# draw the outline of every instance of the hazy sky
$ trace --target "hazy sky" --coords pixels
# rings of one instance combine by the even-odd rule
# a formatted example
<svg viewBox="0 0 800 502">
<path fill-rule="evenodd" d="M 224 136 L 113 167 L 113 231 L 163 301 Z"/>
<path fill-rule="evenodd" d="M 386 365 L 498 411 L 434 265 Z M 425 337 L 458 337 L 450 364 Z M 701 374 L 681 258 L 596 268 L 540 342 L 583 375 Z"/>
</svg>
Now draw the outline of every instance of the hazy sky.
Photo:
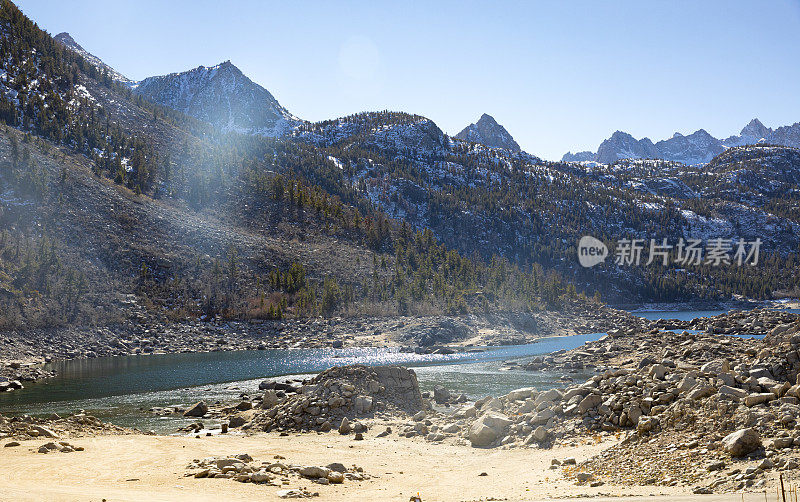
<svg viewBox="0 0 800 502">
<path fill-rule="evenodd" d="M 800 121 L 800 1 L 687 1 L 421 2 L 201 1 L 17 0 L 24 12 L 52 35 L 68 30 L 79 44 L 134 80 L 230 60 L 254 81 L 267 88 L 294 115 L 315 121 L 367 110 L 402 110 L 427 116 L 452 135 L 487 112 L 504 125 L 526 151 L 555 160 L 568 150 L 596 149 L 599 143 L 617 129 L 656 140 L 702 128 L 721 138 L 736 133 L 754 116 L 773 127 Z"/>
</svg>

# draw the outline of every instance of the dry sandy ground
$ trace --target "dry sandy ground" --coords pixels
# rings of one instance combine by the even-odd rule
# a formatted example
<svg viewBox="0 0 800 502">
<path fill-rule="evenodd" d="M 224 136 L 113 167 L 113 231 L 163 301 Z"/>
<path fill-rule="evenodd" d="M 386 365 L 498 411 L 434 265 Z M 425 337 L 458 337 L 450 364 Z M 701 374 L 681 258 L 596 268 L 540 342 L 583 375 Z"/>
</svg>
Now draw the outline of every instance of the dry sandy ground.
<svg viewBox="0 0 800 502">
<path fill-rule="evenodd" d="M 610 444 L 548 450 L 484 450 L 461 446 L 427 444 L 421 440 L 373 438 L 358 442 L 333 434 L 278 437 L 275 433 L 248 437 L 230 435 L 200 438 L 152 436 L 104 436 L 69 440 L 73 444 L 85 447 L 85 452 L 40 454 L 35 451 L 45 440 L 25 441 L 18 448 L 0 448 L 0 501 L 136 501 L 228 501 L 279 500 L 277 487 L 239 483 L 229 479 L 199 479 L 183 477 L 186 465 L 194 458 L 248 453 L 259 463 L 278 454 L 287 458 L 283 462 L 295 464 L 324 465 L 333 462 L 360 466 L 373 478 L 362 482 L 348 481 L 341 485 L 323 486 L 295 478 L 285 488 L 305 487 L 320 494 L 316 501 L 408 501 L 411 495 L 419 493 L 423 501 L 476 501 L 495 500 L 522 501 L 595 495 L 595 499 L 624 500 L 686 500 L 741 501 L 741 495 L 695 496 L 680 488 L 602 486 L 597 488 L 579 487 L 563 479 L 557 471 L 547 469 L 551 459 L 573 456 L 580 460 Z M 764 493 L 745 496 L 744 500 L 764 501 Z"/>
</svg>

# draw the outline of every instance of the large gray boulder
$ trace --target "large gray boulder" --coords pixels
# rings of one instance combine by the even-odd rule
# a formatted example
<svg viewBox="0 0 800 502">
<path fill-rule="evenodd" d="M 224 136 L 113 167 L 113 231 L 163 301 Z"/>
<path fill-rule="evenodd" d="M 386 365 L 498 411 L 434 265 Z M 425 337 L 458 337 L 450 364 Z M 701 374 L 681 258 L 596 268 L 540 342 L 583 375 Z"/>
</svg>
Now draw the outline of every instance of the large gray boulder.
<svg viewBox="0 0 800 502">
<path fill-rule="evenodd" d="M 261 405 L 262 409 L 269 409 L 277 405 L 280 401 L 276 391 L 272 389 L 267 389 L 264 394 Z"/>
<path fill-rule="evenodd" d="M 450 400 L 451 396 L 450 392 L 442 386 L 438 385 L 434 387 L 434 399 L 436 403 L 441 404 L 448 402 Z"/>
<path fill-rule="evenodd" d="M 722 441 L 724 450 L 733 457 L 740 457 L 749 454 L 762 446 L 762 442 L 758 433 L 754 430 L 750 428 L 741 429 L 726 436 Z"/>
<path fill-rule="evenodd" d="M 603 402 L 602 397 L 596 394 L 590 394 L 583 398 L 580 402 L 578 406 L 578 410 L 581 415 L 588 413 L 591 409 L 595 408 Z"/>
<path fill-rule="evenodd" d="M 473 447 L 480 447 L 489 446 L 501 437 L 507 427 L 512 424 L 512 420 L 500 413 L 493 411 L 488 411 L 474 422 L 469 431 L 469 439 Z"/>
</svg>

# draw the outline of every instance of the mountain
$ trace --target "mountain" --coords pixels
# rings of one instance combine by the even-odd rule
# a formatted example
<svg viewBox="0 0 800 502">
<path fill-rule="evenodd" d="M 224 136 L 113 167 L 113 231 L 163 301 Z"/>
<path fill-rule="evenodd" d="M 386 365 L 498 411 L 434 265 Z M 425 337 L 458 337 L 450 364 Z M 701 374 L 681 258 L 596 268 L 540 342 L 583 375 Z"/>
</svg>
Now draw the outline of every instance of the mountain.
<svg viewBox="0 0 800 502">
<path fill-rule="evenodd" d="M 667 301 L 688 297 L 729 297 L 733 293 L 757 296 L 780 289 L 793 280 L 786 270 L 769 266 L 738 270 L 749 278 L 739 282 L 721 268 L 697 274 L 694 270 L 671 267 L 666 274 L 653 267 L 621 267 L 609 262 L 600 268 L 584 269 L 575 264 L 575 241 L 586 234 L 611 242 L 615 239 L 666 237 L 673 245 L 681 238 L 743 238 L 749 241 L 760 238 L 770 253 L 794 253 L 800 242 L 800 222 L 795 207 L 800 189 L 790 176 L 779 184 L 750 186 L 729 182 L 727 173 L 672 161 L 639 159 L 618 161 L 613 167 L 603 164 L 583 166 L 546 162 L 529 154 L 488 147 L 484 144 L 449 140 L 432 121 L 423 117 L 395 112 L 372 112 L 302 126 L 293 133 L 291 139 L 323 149 L 330 162 L 325 166 L 309 165 L 300 172 L 304 177 L 326 186 L 343 199 L 357 192 L 391 217 L 416 229 L 430 229 L 444 244 L 462 253 L 491 261 L 500 258 L 525 266 L 540 266 L 545 270 L 554 270 L 588 292 L 599 290 L 605 300 L 628 301 L 632 298 Z M 616 146 L 643 156 L 652 155 L 657 146 L 619 131 L 606 146 Z M 677 137 L 663 148 L 693 147 L 708 139 L 706 133 L 700 132 L 687 138 Z M 786 153 L 787 166 L 800 169 L 800 160 Z M 773 173 L 779 173 L 785 161 L 769 160 Z M 745 167 L 756 174 L 758 170 L 759 156 Z M 745 147 L 736 147 L 720 154 L 744 153 Z"/>
<path fill-rule="evenodd" d="M 281 137 L 220 132 L 237 116 L 231 111 L 252 112 L 250 101 L 281 106 L 230 64 L 156 78 L 150 85 L 186 98 L 166 101 L 176 109 L 155 104 L 105 77 L 78 52 L 63 50 L 8 2 L 0 0 L 0 43 L 14 48 L 0 64 L 0 121 L 0 228 L 8 229 L 0 241 L 0 324 L 11 327 L 59 322 L 105 323 L 125 314 L 120 300 L 132 296 L 152 311 L 176 319 L 199 318 L 257 319 L 309 315 L 526 310 L 557 306 L 581 292 L 619 302 L 729 299 L 733 293 L 763 299 L 796 283 L 800 237 L 798 159 L 787 147 L 731 147 L 701 167 L 654 159 L 621 160 L 614 165 L 551 163 L 524 152 L 450 138 L 430 118 L 401 112 L 368 112 L 316 123 L 300 122 Z M 610 260 L 589 270 L 576 263 L 576 241 L 589 234 L 610 245 L 621 239 L 738 238 L 761 239 L 769 257 L 756 267 L 621 266 Z M 650 156 L 660 147 L 682 154 L 702 146 L 709 136 L 703 132 L 655 144 L 618 131 L 600 150 L 625 152 L 629 156 Z M 214 129 L 211 110 L 235 103 Z"/>
<path fill-rule="evenodd" d="M 228 60 L 218 65 L 210 67 L 201 66 L 184 72 L 146 78 L 134 86 L 135 93 L 154 103 L 165 106 L 210 123 L 223 132 L 235 132 L 273 137 L 284 135 L 301 122 L 280 105 L 270 92 L 253 82 Z"/>
<path fill-rule="evenodd" d="M 721 145 L 720 141 L 710 135 L 707 131 L 701 129 L 691 134 L 686 136 L 676 132 L 671 139 L 658 141 L 655 145 L 657 153 L 655 157 L 667 160 L 677 161 L 688 165 L 692 165 L 706 163 L 724 151 L 724 147 Z"/>
<path fill-rule="evenodd" d="M 594 161 L 596 158 L 596 153 L 589 151 L 582 151 L 574 153 L 568 152 L 562 157 L 562 161 L 567 162 L 577 162 Z"/>
<path fill-rule="evenodd" d="M 54 40 L 83 57 L 88 62 L 100 71 L 108 73 L 112 80 L 116 81 L 123 85 L 130 86 L 135 83 L 102 61 L 101 59 L 87 51 L 73 39 L 71 35 L 65 31 L 55 36 Z"/>
<path fill-rule="evenodd" d="M 696 165 L 708 163 L 727 148 L 762 143 L 800 148 L 800 122 L 787 126 L 780 127 L 774 130 L 765 126 L 756 118 L 748 123 L 738 135 L 731 136 L 723 140 L 715 138 L 703 129 L 685 136 L 677 132 L 671 138 L 653 143 L 647 138 L 638 141 L 629 134 L 619 131 L 615 132 L 610 138 L 602 142 L 596 153 L 582 152 L 575 154 L 568 152 L 560 160 L 567 162 L 596 161 L 607 165 L 626 158 L 635 159 L 653 158 L 679 162 L 688 165 Z"/>
<path fill-rule="evenodd" d="M 740 146 L 750 144 L 762 143 L 794 147 L 796 148 L 800 147 L 800 122 L 794 124 L 789 126 L 783 126 L 773 129 L 764 126 L 758 119 L 754 119 L 744 127 L 738 136 L 732 136 L 722 141 L 725 146 Z"/>
<path fill-rule="evenodd" d="M 772 130 L 763 125 L 759 119 L 754 118 L 740 131 L 739 141 L 745 144 L 752 144 L 757 143 L 763 139 L 767 138 L 772 132 Z"/>
<path fill-rule="evenodd" d="M 706 165 L 706 171 L 720 175 L 714 185 L 719 188 L 723 185 L 732 191 L 735 186 L 745 186 L 753 192 L 773 195 L 787 201 L 799 198 L 795 188 L 800 182 L 800 149 L 762 144 L 732 148 L 715 158 Z"/>
<path fill-rule="evenodd" d="M 494 148 L 502 148 L 514 152 L 520 152 L 521 148 L 503 126 L 497 123 L 494 118 L 489 115 L 484 113 L 476 123 L 471 124 L 455 135 L 455 138 L 485 145 Z"/>
<path fill-rule="evenodd" d="M 646 138 L 637 140 L 629 134 L 621 131 L 616 131 L 610 138 L 602 142 L 598 149 L 596 157 L 596 161 L 606 164 L 610 164 L 618 160 L 626 158 L 654 158 L 659 156 L 655 146 L 650 139 Z"/>
</svg>

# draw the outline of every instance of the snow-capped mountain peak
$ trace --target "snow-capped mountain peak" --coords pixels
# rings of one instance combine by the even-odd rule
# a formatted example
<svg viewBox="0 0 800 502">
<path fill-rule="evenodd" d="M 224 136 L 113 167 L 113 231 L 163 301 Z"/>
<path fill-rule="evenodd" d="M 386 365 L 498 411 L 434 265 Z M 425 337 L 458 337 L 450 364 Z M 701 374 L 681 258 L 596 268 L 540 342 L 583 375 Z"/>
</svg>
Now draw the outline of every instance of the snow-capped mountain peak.
<svg viewBox="0 0 800 502">
<path fill-rule="evenodd" d="M 284 134 L 301 122 L 278 103 L 271 93 L 245 76 L 230 60 L 210 67 L 201 66 L 187 71 L 146 78 L 135 86 L 134 91 L 152 102 L 175 109 L 194 117 L 208 122 L 225 132 L 237 132 L 275 137 Z"/>
</svg>

